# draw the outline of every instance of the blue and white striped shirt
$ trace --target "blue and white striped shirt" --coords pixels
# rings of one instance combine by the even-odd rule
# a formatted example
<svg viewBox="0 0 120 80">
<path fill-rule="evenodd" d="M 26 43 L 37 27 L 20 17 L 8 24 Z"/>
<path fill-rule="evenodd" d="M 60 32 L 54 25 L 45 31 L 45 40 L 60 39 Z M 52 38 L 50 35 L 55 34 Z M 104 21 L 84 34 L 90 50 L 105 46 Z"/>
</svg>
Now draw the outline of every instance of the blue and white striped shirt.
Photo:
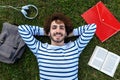
<svg viewBox="0 0 120 80">
<path fill-rule="evenodd" d="M 78 80 L 78 66 L 79 56 L 82 51 L 91 39 L 93 36 L 96 30 L 96 25 L 94 24 L 90 24 L 82 26 L 81 26 L 73 30 L 73 34 L 76 36 L 79 36 L 79 38 L 74 41 L 70 42 L 67 43 L 62 46 L 57 46 L 51 45 L 47 43 L 43 43 L 35 38 L 34 35 L 44 35 L 44 33 L 43 28 L 37 26 L 25 25 L 20 25 L 18 28 L 18 30 L 21 36 L 27 45 L 34 54 L 36 56 L 38 64 L 39 70 L 39 72 L 40 80 Z"/>
</svg>

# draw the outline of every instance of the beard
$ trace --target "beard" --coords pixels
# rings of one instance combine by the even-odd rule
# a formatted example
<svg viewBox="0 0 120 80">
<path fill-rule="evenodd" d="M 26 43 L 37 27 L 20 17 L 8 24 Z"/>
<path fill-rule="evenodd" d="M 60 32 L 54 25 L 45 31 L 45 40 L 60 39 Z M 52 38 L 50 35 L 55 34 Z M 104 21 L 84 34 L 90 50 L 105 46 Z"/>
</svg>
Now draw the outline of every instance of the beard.
<svg viewBox="0 0 120 80">
<path fill-rule="evenodd" d="M 58 43 L 60 43 L 65 40 L 66 36 L 65 36 L 61 33 L 54 33 L 52 36 L 50 33 L 50 39 L 55 42 Z M 56 41 L 53 37 L 57 35 L 61 35 L 60 36 L 64 38 L 61 39 L 56 39 Z M 64 36 L 65 37 L 63 37 L 63 36 Z"/>
</svg>

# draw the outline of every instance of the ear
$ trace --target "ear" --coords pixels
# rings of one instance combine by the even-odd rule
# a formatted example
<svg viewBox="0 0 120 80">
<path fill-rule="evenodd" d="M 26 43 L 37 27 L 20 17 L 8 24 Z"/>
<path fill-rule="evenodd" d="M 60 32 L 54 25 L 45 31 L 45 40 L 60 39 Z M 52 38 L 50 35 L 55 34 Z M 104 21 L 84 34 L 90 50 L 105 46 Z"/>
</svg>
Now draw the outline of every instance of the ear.
<svg viewBox="0 0 120 80">
<path fill-rule="evenodd" d="M 50 32 L 49 31 L 48 36 L 50 36 Z"/>
<path fill-rule="evenodd" d="M 67 31 L 65 35 L 67 37 L 68 36 L 67 33 Z"/>
</svg>

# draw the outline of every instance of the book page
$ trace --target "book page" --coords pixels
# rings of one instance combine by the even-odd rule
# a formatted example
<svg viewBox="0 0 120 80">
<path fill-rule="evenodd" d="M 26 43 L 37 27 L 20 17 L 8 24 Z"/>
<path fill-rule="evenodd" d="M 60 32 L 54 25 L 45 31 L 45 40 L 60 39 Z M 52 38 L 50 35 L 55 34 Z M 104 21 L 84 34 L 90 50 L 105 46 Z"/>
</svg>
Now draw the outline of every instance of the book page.
<svg viewBox="0 0 120 80">
<path fill-rule="evenodd" d="M 108 52 L 108 54 L 104 63 L 101 69 L 101 71 L 109 75 L 109 76 L 113 77 L 117 67 L 120 61 L 120 56 L 117 55 L 111 52 Z"/>
<path fill-rule="evenodd" d="M 101 47 L 97 46 L 96 46 L 94 51 L 88 63 L 88 65 L 89 65 L 98 70 L 100 70 L 103 64 L 108 52 L 109 51 Z"/>
</svg>

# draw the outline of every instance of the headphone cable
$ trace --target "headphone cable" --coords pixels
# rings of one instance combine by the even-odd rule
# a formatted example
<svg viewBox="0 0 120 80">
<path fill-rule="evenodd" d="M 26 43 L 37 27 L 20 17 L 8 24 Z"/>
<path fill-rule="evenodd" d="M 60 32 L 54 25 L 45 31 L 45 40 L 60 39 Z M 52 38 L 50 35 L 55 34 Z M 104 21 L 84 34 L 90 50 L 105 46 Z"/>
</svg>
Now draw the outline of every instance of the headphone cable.
<svg viewBox="0 0 120 80">
<path fill-rule="evenodd" d="M 11 6 L 0 6 L 2 8 L 11 8 L 15 10 L 19 11 L 21 10 L 17 9 L 22 7 L 16 7 L 18 8 Z"/>
</svg>

